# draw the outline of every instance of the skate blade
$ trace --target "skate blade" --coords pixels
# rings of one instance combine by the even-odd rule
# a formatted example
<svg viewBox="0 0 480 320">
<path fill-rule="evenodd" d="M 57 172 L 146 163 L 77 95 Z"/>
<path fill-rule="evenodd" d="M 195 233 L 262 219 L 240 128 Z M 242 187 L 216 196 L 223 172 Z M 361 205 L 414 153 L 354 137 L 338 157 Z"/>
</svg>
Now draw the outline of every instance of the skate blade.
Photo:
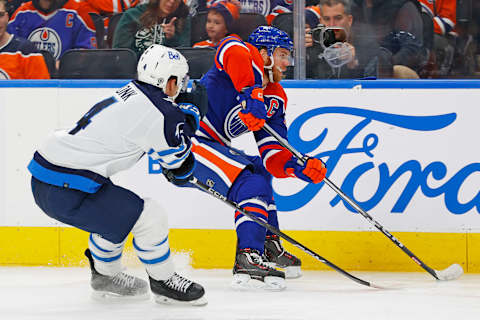
<svg viewBox="0 0 480 320">
<path fill-rule="evenodd" d="M 128 295 L 128 296 L 116 294 L 111 292 L 93 291 L 90 297 L 94 300 L 102 302 L 129 302 L 142 301 L 150 299 L 150 294 L 147 292 L 143 294 L 139 295 Z"/>
<path fill-rule="evenodd" d="M 234 290 L 259 290 L 280 291 L 285 289 L 286 287 L 285 279 L 280 277 L 270 276 L 265 277 L 263 282 L 257 279 L 253 279 L 247 274 L 234 274 L 231 286 Z"/>
<path fill-rule="evenodd" d="M 289 279 L 293 279 L 301 277 L 302 275 L 300 266 L 289 266 L 284 269 L 285 275 L 285 277 Z"/>
<path fill-rule="evenodd" d="M 187 306 L 203 306 L 207 304 L 208 302 L 204 296 L 203 296 L 198 299 L 190 301 L 185 301 L 177 300 L 164 296 L 158 295 L 154 295 L 154 299 L 156 303 L 166 305 Z"/>
<path fill-rule="evenodd" d="M 280 266 L 275 263 L 271 262 L 267 262 L 266 264 L 273 268 L 284 270 L 286 280 L 287 279 L 293 279 L 298 278 L 302 276 L 301 270 L 301 266 L 290 266 L 286 267 Z"/>
</svg>

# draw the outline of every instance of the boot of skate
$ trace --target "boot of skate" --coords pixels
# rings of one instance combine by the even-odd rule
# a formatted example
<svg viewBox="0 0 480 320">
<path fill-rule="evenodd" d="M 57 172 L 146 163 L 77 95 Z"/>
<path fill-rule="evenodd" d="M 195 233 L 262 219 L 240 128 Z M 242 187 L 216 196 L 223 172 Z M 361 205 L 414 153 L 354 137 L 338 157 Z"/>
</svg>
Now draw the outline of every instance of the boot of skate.
<svg viewBox="0 0 480 320">
<path fill-rule="evenodd" d="M 279 236 L 275 235 L 267 235 L 265 241 L 264 256 L 264 260 L 272 266 L 277 268 L 281 268 L 285 270 L 285 278 L 297 278 L 301 276 L 301 260 L 295 256 L 284 249 L 281 243 Z"/>
<path fill-rule="evenodd" d="M 150 296 L 147 282 L 141 279 L 125 273 L 121 272 L 113 276 L 104 275 L 99 273 L 95 268 L 95 263 L 91 253 L 90 249 L 86 249 L 85 254 L 89 261 L 91 272 L 91 279 L 90 283 L 93 290 L 93 298 L 113 299 L 118 298 L 130 300 L 144 300 L 149 299 Z"/>
<path fill-rule="evenodd" d="M 259 288 L 277 291 L 285 289 L 285 276 L 284 272 L 276 270 L 265 263 L 257 250 L 248 248 L 244 249 L 239 249 L 237 252 L 235 264 L 233 270 L 234 278 L 232 282 L 232 287 L 235 289 L 255 289 Z"/>
<path fill-rule="evenodd" d="M 199 284 L 192 281 L 175 273 L 166 280 L 156 280 L 150 277 L 150 286 L 155 298 L 156 303 L 169 304 L 187 304 L 195 306 L 207 305 L 207 301 L 204 296 L 205 292 L 204 288 Z"/>
</svg>

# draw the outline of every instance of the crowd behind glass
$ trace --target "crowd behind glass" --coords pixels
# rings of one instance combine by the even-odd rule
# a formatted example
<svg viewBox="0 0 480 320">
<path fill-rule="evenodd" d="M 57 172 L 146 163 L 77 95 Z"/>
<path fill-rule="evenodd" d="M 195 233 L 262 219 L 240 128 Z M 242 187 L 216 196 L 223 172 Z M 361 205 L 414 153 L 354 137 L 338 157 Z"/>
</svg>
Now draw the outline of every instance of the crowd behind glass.
<svg viewBox="0 0 480 320">
<path fill-rule="evenodd" d="M 287 32 L 294 39 L 294 0 L 88 0 L 0 0 L 0 72 L 5 64 L 33 64 L 25 58 L 41 54 L 52 78 L 57 77 L 63 57 L 69 50 L 97 50 L 128 49 L 133 51 L 132 57 L 139 57 L 145 48 L 154 43 L 182 49 L 190 48 L 214 50 L 222 38 L 234 33 L 245 40 L 250 32 L 261 24 L 272 25 Z M 411 79 L 476 78 L 480 75 L 480 49 L 477 45 L 480 37 L 480 1 L 465 0 L 305 0 L 305 10 L 301 11 L 305 18 L 305 50 L 306 78 L 311 79 L 352 79 L 397 78 Z M 37 65 L 34 70 L 2 78 L 47 78 L 42 67 Z M 46 25 L 47 21 L 52 21 L 61 11 L 66 17 L 57 31 L 55 25 Z M 20 52 L 23 58 L 14 61 L 11 57 L 16 52 Z M 37 14 L 39 21 L 36 25 L 28 14 Z M 291 79 L 294 75 L 292 66 L 286 76 Z M 204 55 L 205 59 L 211 59 L 213 55 Z M 15 39 L 16 47 L 12 49 Z M 207 65 L 214 62 L 206 61 Z"/>
</svg>

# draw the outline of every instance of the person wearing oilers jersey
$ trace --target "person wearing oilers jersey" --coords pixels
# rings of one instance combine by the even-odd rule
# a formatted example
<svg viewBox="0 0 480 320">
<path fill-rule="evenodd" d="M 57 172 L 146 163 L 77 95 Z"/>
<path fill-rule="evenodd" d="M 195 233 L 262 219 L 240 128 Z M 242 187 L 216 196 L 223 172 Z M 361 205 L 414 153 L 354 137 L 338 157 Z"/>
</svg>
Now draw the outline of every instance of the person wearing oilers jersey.
<svg viewBox="0 0 480 320">
<path fill-rule="evenodd" d="M 25 38 L 35 44 L 38 50 L 43 50 L 50 51 L 56 60 L 60 59 L 64 52 L 70 49 L 82 48 L 89 49 L 96 48 L 95 28 L 89 15 L 80 8 L 78 3 L 73 0 L 32 0 L 21 5 L 12 16 L 7 29 L 9 33 Z"/>
<path fill-rule="evenodd" d="M 215 64 L 200 81 L 207 87 L 209 109 L 200 124 L 200 129 L 194 139 L 194 151 L 197 163 L 194 175 L 198 180 L 206 184 L 266 222 L 278 228 L 278 221 L 271 183 L 272 176 L 279 178 L 296 177 L 310 183 L 319 183 L 325 177 L 326 169 L 320 159 L 310 158 L 303 165 L 298 163 L 293 155 L 261 128 L 265 122 L 284 138 L 288 137 L 285 122 L 285 113 L 287 102 L 286 94 L 279 83 L 290 62 L 293 43 L 286 33 L 273 27 L 260 26 L 252 32 L 247 43 L 234 35 L 224 38 L 220 43 L 216 53 Z M 284 250 L 278 237 L 237 211 L 235 215 L 235 225 L 237 236 L 237 251 L 233 271 L 234 275 L 232 283 L 233 288 L 258 287 L 260 281 L 260 287 L 273 290 L 285 289 L 285 277 L 297 277 L 301 275 L 299 259 Z M 231 147 L 232 139 L 252 130 L 261 156 L 250 156 Z M 271 267 L 272 264 L 285 269 L 285 273 Z"/>
<path fill-rule="evenodd" d="M 25 39 L 9 34 L 6 30 L 9 16 L 6 10 L 6 0 L 0 0 L 0 79 L 49 79 L 50 77 L 46 64 L 42 55 L 35 47 L 32 43 Z"/>
<path fill-rule="evenodd" d="M 149 298 L 148 282 L 122 272 L 121 256 L 128 233 L 134 234 L 133 246 L 138 257 L 145 267 L 149 277 L 150 287 L 158 303 L 179 303 L 195 305 L 205 305 L 204 287 L 175 273 L 169 247 L 167 215 L 158 202 L 147 198 L 143 199 L 131 191 L 112 183 L 110 177 L 120 171 L 127 170 L 140 160 L 145 153 L 175 176 L 189 177 L 193 171 L 195 159 L 191 151 L 191 138 L 207 105 L 198 107 L 192 104 L 176 104 L 172 101 L 186 85 L 188 67 L 186 59 L 176 50 L 159 45 L 152 45 L 142 54 L 137 67 L 138 79 L 130 82 L 96 104 L 70 129 L 53 132 L 34 154 L 28 168 L 32 175 L 31 185 L 36 204 L 51 218 L 89 232 L 88 248 L 85 252 L 91 267 L 91 285 L 95 296 L 104 298 L 135 299 Z"/>
</svg>

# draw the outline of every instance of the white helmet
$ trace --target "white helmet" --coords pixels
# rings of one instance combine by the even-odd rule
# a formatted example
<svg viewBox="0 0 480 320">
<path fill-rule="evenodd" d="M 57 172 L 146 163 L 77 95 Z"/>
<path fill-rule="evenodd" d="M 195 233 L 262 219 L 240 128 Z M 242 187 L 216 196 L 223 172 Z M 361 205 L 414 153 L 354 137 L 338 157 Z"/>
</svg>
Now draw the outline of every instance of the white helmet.
<svg viewBox="0 0 480 320">
<path fill-rule="evenodd" d="M 178 90 L 173 99 L 177 96 L 184 87 L 186 89 L 188 79 L 187 74 L 189 69 L 186 58 L 179 52 L 175 49 L 156 44 L 153 44 L 142 53 L 137 66 L 138 80 L 155 86 L 161 88 L 165 93 L 166 86 L 169 78 L 173 76 L 177 77 Z"/>
</svg>

